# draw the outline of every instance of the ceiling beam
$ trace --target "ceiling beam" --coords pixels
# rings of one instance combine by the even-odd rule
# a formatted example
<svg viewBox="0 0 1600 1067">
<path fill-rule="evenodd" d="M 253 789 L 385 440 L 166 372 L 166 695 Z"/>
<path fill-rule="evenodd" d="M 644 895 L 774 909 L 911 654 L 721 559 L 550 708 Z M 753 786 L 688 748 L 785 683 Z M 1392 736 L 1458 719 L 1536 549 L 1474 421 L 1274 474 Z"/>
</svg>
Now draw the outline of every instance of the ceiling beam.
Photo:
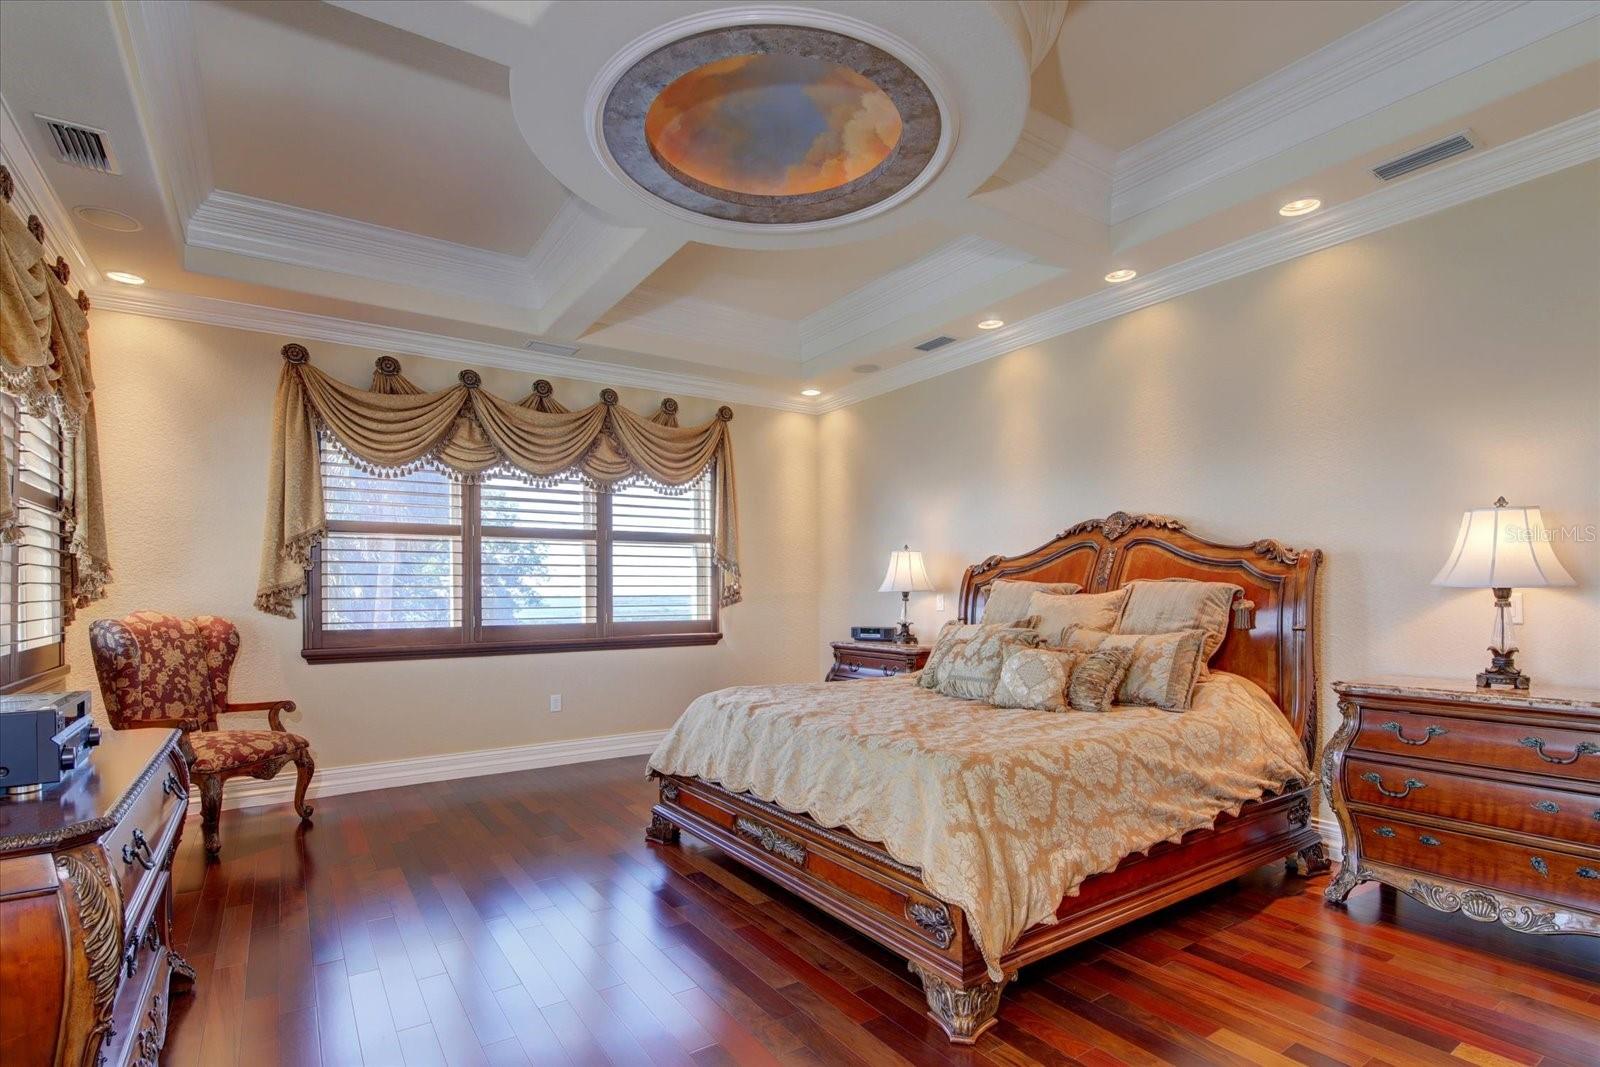
<svg viewBox="0 0 1600 1067">
<path fill-rule="evenodd" d="M 419 3 L 414 0 L 327 0 L 330 4 L 368 18 L 510 67 L 516 57 L 524 52 L 535 23 L 550 5 L 546 0 L 494 0 L 488 3 L 477 0 L 450 4 Z"/>
<path fill-rule="evenodd" d="M 622 227 L 599 216 L 571 194 L 529 257 L 541 306 L 537 319 L 539 333 L 560 340 L 578 340 L 598 322 L 603 315 L 638 286 L 686 243 L 666 232 Z"/>
</svg>

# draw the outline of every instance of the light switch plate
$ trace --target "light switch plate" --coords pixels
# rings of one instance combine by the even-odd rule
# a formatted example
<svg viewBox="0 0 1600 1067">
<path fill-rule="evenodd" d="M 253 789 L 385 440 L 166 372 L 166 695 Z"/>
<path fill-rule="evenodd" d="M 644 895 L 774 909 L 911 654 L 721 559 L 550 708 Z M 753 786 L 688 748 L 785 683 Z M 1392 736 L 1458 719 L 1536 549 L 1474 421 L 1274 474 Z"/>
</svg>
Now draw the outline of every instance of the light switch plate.
<svg viewBox="0 0 1600 1067">
<path fill-rule="evenodd" d="M 936 594 L 935 599 L 935 610 L 942 613 L 945 609 L 944 599 L 945 601 L 944 594 Z"/>
<path fill-rule="evenodd" d="M 549 698 L 549 709 L 553 714 L 562 710 L 562 694 L 552 694 Z"/>
</svg>

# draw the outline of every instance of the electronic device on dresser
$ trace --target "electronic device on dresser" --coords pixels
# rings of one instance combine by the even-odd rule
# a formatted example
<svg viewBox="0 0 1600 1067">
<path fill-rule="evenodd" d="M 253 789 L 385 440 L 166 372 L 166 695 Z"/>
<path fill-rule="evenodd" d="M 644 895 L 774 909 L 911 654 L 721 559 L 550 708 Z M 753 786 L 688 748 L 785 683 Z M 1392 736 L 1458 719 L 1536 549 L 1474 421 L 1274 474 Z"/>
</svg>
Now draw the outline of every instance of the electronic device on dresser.
<svg viewBox="0 0 1600 1067">
<path fill-rule="evenodd" d="M 177 730 L 109 731 L 89 767 L 78 769 L 39 795 L 0 802 L 0 1064 L 54 1065 L 58 1067 L 152 1067 L 161 1061 L 171 993 L 194 981 L 192 968 L 171 949 L 172 894 L 170 872 L 188 807 L 189 777 Z"/>
<path fill-rule="evenodd" d="M 851 640 L 861 642 L 887 642 L 896 640 L 897 628 L 893 626 L 851 626 Z"/>
<path fill-rule="evenodd" d="M 1485 690 L 1467 681 L 1389 677 L 1334 684 L 1344 722 L 1327 747 L 1321 773 L 1344 837 L 1343 865 L 1325 894 L 1329 903 L 1342 903 L 1356 885 L 1372 879 L 1394 887 L 1435 909 L 1533 934 L 1578 933 L 1600 936 L 1600 690 L 1558 688 L 1536 684 L 1527 689 Z"/>
<path fill-rule="evenodd" d="M 100 743 L 101 735 L 90 714 L 90 694 L 86 691 L 59 693 L 36 693 L 0 697 L 0 795 L 7 797 L 34 796 L 88 762 L 91 749 Z"/>
</svg>

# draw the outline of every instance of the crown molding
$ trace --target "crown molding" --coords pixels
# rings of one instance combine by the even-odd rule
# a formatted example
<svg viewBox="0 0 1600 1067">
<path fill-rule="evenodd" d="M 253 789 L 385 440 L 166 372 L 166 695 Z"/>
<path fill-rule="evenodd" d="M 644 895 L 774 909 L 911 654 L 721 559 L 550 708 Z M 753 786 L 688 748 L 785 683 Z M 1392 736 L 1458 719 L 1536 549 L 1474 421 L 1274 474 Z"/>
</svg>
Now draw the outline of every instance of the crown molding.
<svg viewBox="0 0 1600 1067">
<path fill-rule="evenodd" d="M 126 0 L 112 7 L 120 14 L 124 26 L 133 87 L 152 148 L 152 161 L 163 176 L 174 232 L 182 239 L 193 213 L 213 191 L 214 185 L 193 22 L 189 4 L 155 0 Z"/>
<path fill-rule="evenodd" d="M 1042 112 L 1030 110 L 1015 149 L 997 171 L 996 176 L 1012 187 L 1022 189 L 1056 206 L 1104 222 L 1109 221 L 1113 178 L 1118 158 L 1117 153 Z"/>
<path fill-rule="evenodd" d="M 71 271 L 71 280 L 87 289 L 101 284 L 103 279 L 80 239 L 72 217 L 55 194 L 8 104 L 0 96 L 0 159 L 6 163 L 14 179 L 13 206 L 23 218 L 36 214 L 44 225 L 47 248 L 66 260 Z"/>
<path fill-rule="evenodd" d="M 577 358 L 577 348 L 536 341 L 522 348 L 310 313 L 171 292 L 107 287 L 90 292 L 92 309 L 219 326 L 306 340 L 348 345 L 389 353 L 406 353 L 479 367 L 491 367 L 606 385 L 656 390 L 668 393 L 791 411 L 813 412 L 816 404 L 774 390 L 711 378 Z"/>
<path fill-rule="evenodd" d="M 1205 287 L 1407 222 L 1600 157 L 1600 110 L 1595 110 L 1496 148 L 1480 152 L 1299 220 L 1289 222 L 1151 273 L 1127 285 L 1111 288 L 1061 305 L 984 336 L 954 344 L 931 355 L 892 367 L 868 379 L 834 392 L 816 407 L 823 412 L 840 409 Z"/>
<path fill-rule="evenodd" d="M 799 356 L 803 362 L 820 358 L 911 315 L 937 310 L 962 294 L 986 284 L 1010 272 L 1033 263 L 1030 258 L 998 242 L 968 234 L 943 245 L 927 255 L 868 282 L 846 296 L 801 319 L 797 325 Z M 1030 277 L 1029 284 L 1036 284 L 1038 279 Z"/>
<path fill-rule="evenodd" d="M 535 308 L 539 294 L 528 260 L 224 190 L 213 190 L 197 207 L 188 219 L 187 242 L 191 246 L 350 275 L 432 291 L 444 291 L 511 306 Z"/>
<path fill-rule="evenodd" d="M 1415 0 L 1123 151 L 1117 158 L 1112 185 L 1110 219 L 1115 224 L 1246 168 L 1600 14 L 1600 3 L 1593 0 Z"/>
</svg>

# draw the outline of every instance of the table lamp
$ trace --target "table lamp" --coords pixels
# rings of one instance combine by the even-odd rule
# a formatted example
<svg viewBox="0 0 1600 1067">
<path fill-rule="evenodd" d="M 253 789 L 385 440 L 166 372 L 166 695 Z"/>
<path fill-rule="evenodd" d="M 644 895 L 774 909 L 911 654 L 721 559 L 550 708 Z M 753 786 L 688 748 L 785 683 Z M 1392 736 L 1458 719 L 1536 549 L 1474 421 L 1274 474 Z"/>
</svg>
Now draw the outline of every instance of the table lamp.
<svg viewBox="0 0 1600 1067">
<path fill-rule="evenodd" d="M 880 592 L 899 592 L 903 599 L 896 640 L 905 644 L 915 644 L 908 615 L 910 592 L 930 591 L 934 588 L 928 577 L 922 555 L 919 551 L 912 551 L 907 544 L 903 549 L 892 552 Z"/>
<path fill-rule="evenodd" d="M 1550 546 L 1539 507 L 1509 506 L 1503 496 L 1491 507 L 1465 511 L 1453 550 L 1432 584 L 1448 587 L 1493 589 L 1496 612 L 1490 647 L 1491 667 L 1475 677 L 1480 688 L 1502 685 L 1518 689 L 1529 689 L 1530 678 L 1515 667 L 1509 615 L 1511 589 L 1571 585 L 1575 583 L 1559 562 Z"/>
</svg>

